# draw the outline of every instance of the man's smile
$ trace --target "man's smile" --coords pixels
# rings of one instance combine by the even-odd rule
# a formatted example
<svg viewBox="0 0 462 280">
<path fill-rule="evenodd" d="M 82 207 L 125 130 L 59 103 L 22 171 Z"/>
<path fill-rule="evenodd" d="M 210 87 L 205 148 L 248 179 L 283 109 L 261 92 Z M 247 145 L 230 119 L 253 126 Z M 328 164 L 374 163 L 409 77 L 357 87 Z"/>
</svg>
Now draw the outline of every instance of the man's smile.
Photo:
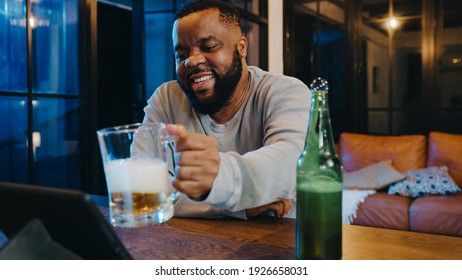
<svg viewBox="0 0 462 280">
<path fill-rule="evenodd" d="M 192 79 L 194 83 L 200 83 L 214 78 L 214 76 L 212 75 L 208 75 L 204 76 Z"/>
<path fill-rule="evenodd" d="M 207 92 L 209 89 L 213 89 L 214 85 L 215 78 L 213 74 L 210 72 L 203 72 L 195 74 L 189 76 L 189 78 L 188 78 L 191 83 L 191 87 L 194 92 L 203 94 Z"/>
</svg>

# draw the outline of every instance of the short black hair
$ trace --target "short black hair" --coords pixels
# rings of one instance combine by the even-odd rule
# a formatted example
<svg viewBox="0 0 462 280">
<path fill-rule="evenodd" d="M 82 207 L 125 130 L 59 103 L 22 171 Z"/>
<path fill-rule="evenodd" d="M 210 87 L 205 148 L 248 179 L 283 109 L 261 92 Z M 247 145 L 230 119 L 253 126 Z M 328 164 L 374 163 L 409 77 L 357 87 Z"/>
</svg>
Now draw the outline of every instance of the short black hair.
<svg viewBox="0 0 462 280">
<path fill-rule="evenodd" d="M 226 24 L 240 28 L 240 16 L 238 10 L 233 6 L 225 2 L 218 0 L 194 0 L 187 2 L 183 5 L 180 8 L 174 15 L 174 21 L 181 18 L 193 13 L 208 9 L 213 8 L 219 9 L 220 13 L 219 17 L 220 21 Z"/>
</svg>

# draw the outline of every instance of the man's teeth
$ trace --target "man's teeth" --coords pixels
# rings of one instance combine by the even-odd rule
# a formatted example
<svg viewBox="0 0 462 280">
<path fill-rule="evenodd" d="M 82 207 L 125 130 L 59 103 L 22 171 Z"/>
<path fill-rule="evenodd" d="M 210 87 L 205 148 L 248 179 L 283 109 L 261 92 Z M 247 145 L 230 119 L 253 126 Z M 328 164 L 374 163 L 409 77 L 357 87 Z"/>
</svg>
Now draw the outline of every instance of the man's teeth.
<svg viewBox="0 0 462 280">
<path fill-rule="evenodd" d="M 213 78 L 213 75 L 207 75 L 209 76 L 205 76 L 195 79 L 194 80 L 195 83 L 199 83 L 204 81 L 209 80 Z"/>
</svg>

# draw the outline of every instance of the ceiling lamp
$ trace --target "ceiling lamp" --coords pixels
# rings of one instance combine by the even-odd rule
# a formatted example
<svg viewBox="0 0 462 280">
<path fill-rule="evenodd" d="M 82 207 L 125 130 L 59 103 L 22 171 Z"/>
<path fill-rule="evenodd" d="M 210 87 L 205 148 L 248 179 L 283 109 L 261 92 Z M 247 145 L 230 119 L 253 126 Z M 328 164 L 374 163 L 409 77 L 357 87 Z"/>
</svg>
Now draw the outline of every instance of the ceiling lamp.
<svg viewBox="0 0 462 280">
<path fill-rule="evenodd" d="M 391 17 L 388 21 L 388 26 L 392 29 L 396 29 L 398 27 L 399 23 L 399 22 L 395 17 Z"/>
</svg>

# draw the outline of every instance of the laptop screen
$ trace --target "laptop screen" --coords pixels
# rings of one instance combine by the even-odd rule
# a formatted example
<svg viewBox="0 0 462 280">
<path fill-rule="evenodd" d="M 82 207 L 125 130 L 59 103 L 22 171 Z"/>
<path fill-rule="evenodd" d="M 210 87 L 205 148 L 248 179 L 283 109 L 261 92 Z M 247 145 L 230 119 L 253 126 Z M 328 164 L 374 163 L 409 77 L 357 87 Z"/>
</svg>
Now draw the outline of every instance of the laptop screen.
<svg viewBox="0 0 462 280">
<path fill-rule="evenodd" d="M 0 183 L 0 229 L 3 233 L 3 247 L 7 248 L 10 241 L 33 221 L 39 220 L 52 240 L 81 258 L 86 259 L 131 259 L 129 254 L 107 221 L 93 202 L 91 196 L 82 192 L 20 184 L 6 183 Z M 2 240 L 0 236 L 0 247 Z"/>
</svg>

